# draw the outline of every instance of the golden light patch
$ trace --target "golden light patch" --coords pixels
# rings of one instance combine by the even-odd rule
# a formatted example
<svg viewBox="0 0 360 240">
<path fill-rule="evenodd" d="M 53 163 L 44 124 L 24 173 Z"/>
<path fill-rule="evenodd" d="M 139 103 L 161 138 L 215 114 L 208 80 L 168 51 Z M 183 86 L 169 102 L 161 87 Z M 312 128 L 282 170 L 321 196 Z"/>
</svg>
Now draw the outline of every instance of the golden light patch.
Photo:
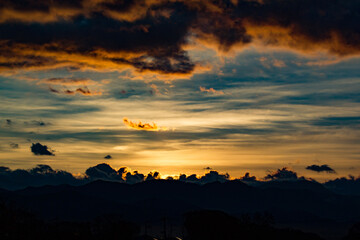
<svg viewBox="0 0 360 240">
<path fill-rule="evenodd" d="M 130 121 L 129 119 L 125 117 L 123 120 L 124 124 L 130 128 L 138 130 L 151 131 L 165 131 L 169 130 L 165 127 L 158 127 L 157 124 L 153 123 L 152 124 L 148 123 L 142 123 L 140 120 L 138 123 Z"/>
</svg>

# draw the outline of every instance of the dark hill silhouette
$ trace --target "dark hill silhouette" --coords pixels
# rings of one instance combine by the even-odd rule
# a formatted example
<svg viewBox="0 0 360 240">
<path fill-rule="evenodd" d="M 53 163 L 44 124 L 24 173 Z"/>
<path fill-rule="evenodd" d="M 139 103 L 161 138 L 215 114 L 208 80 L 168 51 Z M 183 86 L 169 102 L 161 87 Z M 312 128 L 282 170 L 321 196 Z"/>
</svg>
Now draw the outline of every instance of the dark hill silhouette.
<svg viewBox="0 0 360 240">
<path fill-rule="evenodd" d="M 280 230 L 272 227 L 265 222 L 259 223 L 247 220 L 240 220 L 234 217 L 219 211 L 198 211 L 194 212 L 186 213 L 185 225 L 190 240 L 216 240 L 220 239 L 225 240 L 241 239 L 252 240 L 265 239 L 288 240 L 321 240 L 321 238 L 315 234 L 305 233 L 298 231 L 287 229 Z"/>
<path fill-rule="evenodd" d="M 351 178 L 340 178 L 333 180 L 331 180 L 325 183 L 324 186 L 333 192 L 345 195 L 356 195 L 360 196 L 360 178 L 357 178 L 357 179 L 352 176 L 349 177 Z"/>
<path fill-rule="evenodd" d="M 159 172 L 151 172 L 147 174 L 143 174 L 136 171 L 132 171 L 125 167 L 122 167 L 117 170 L 104 162 L 95 166 L 88 168 L 82 177 L 75 178 L 71 173 L 61 170 L 55 170 L 47 165 L 39 165 L 30 169 L 21 169 L 11 170 L 10 168 L 0 166 L 0 188 L 11 190 L 19 190 L 30 186 L 37 187 L 48 185 L 56 186 L 64 184 L 75 186 L 81 186 L 99 180 L 120 183 L 134 184 L 160 178 Z M 230 174 L 222 174 L 214 170 L 207 172 L 202 176 L 198 176 L 194 174 L 189 175 L 181 174 L 176 177 L 166 179 L 174 182 L 171 184 L 176 184 L 175 181 L 194 183 L 201 185 L 218 182 L 234 184 L 236 182 L 240 185 L 242 181 L 248 185 L 260 188 L 295 189 L 305 189 L 318 192 L 330 192 L 345 195 L 355 195 L 360 196 L 360 179 L 353 176 L 339 178 L 323 183 L 319 183 L 314 180 L 303 177 L 298 177 L 297 173 L 288 168 L 284 167 L 277 170 L 266 175 L 264 180 L 257 180 L 256 176 L 252 176 L 248 173 L 234 181 L 230 181 Z"/>
<path fill-rule="evenodd" d="M 56 186 L 30 187 L 22 190 L 12 191 L 0 191 L 0 196 L 8 202 L 12 202 L 36 214 L 42 219 L 53 220 L 90 220 L 106 214 L 114 214 L 120 216 L 124 219 L 141 224 L 148 222 L 159 222 L 162 217 L 168 217 L 176 227 L 182 223 L 183 214 L 190 211 L 207 209 L 223 211 L 240 218 L 243 214 L 254 214 L 258 212 L 267 212 L 273 216 L 278 226 L 296 227 L 317 232 L 325 236 L 336 236 L 345 235 L 347 228 L 360 219 L 360 197 L 339 195 L 327 190 L 321 185 L 311 182 L 274 182 L 270 185 L 254 187 L 237 180 L 222 183 L 216 182 L 202 185 L 172 180 L 153 180 L 131 185 L 130 184 L 98 180 L 81 186 L 60 185 Z"/>
<path fill-rule="evenodd" d="M 269 181 L 259 182 L 259 187 L 264 188 L 290 189 L 295 190 L 297 189 L 308 190 L 320 193 L 329 194 L 330 190 L 328 189 L 323 185 L 315 181 L 311 181 L 304 179 L 296 179 L 298 180 L 278 181 Z"/>
<path fill-rule="evenodd" d="M 91 220 L 81 222 L 71 221 L 43 221 L 27 211 L 8 204 L 0 203 L 0 239 L 5 240 L 19 240 L 28 239 L 47 240 L 49 239 L 56 240 L 111 240 L 115 239 L 130 240 L 135 239 L 140 230 L 138 225 L 123 220 L 117 216 L 113 215 L 104 215 Z"/>
<path fill-rule="evenodd" d="M 158 234 L 162 236 L 155 238 L 151 235 L 147 234 L 142 234 L 139 225 L 128 221 L 124 221 L 120 216 L 112 214 L 100 216 L 92 220 L 80 221 L 65 221 L 61 220 L 49 221 L 45 221 L 40 219 L 26 211 L 8 204 L 0 203 L 0 239 L 5 240 L 17 240 L 30 239 L 45 240 L 49 239 L 58 240 L 111 240 L 115 239 L 124 240 L 153 240 L 157 239 L 168 240 L 178 240 L 177 236 L 181 236 L 181 239 L 188 240 L 233 240 L 240 239 L 255 240 L 259 239 L 296 240 L 323 240 L 315 234 L 307 233 L 298 230 L 286 229 L 281 229 L 271 226 L 271 222 L 266 214 L 254 216 L 245 216 L 242 218 L 237 218 L 223 212 L 210 210 L 192 211 L 184 214 L 184 221 L 181 223 L 183 231 L 180 235 L 174 234 L 164 226 L 164 231 Z M 356 236 L 353 227 L 349 232 L 348 237 Z"/>
<path fill-rule="evenodd" d="M 360 222 L 359 222 L 355 224 L 349 229 L 347 236 L 343 239 L 346 240 L 356 240 L 360 239 Z"/>
</svg>

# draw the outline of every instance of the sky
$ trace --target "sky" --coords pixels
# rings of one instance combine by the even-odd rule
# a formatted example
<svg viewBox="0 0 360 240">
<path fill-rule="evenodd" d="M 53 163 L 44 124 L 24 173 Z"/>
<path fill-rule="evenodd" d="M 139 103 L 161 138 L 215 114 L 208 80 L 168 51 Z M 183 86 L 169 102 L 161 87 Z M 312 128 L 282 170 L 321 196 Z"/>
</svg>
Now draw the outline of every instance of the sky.
<svg viewBox="0 0 360 240">
<path fill-rule="evenodd" d="M 283 0 L 101 0 L 75 1 L 65 0 L 5 0 L 0 3 L 0 165 L 12 168 L 31 168 L 38 164 L 45 164 L 77 174 L 82 173 L 90 166 L 105 162 L 116 168 L 124 166 L 143 172 L 158 170 L 164 176 L 195 173 L 202 175 L 207 167 L 238 177 L 247 172 L 259 176 L 282 167 L 293 169 L 300 175 L 322 181 L 348 175 L 359 176 L 360 168 L 360 24 L 360 1 L 324 0 L 305 0 L 301 1 Z M 306 168 L 312 165 L 329 165 L 335 171 L 312 171 Z"/>
</svg>

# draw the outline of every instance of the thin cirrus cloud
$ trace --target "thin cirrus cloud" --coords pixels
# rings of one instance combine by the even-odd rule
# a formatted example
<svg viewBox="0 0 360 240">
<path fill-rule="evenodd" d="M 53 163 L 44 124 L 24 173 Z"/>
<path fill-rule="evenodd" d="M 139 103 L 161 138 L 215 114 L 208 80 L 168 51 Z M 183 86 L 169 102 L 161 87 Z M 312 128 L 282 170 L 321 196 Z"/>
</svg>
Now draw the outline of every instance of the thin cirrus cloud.
<svg viewBox="0 0 360 240">
<path fill-rule="evenodd" d="M 255 44 L 293 49 L 308 52 L 323 50 L 339 56 L 351 55 L 360 53 L 359 15 L 360 5 L 355 1 L 345 1 L 337 0 L 329 2 L 320 0 L 310 1 L 278 1 L 274 0 L 260 1 L 241 0 L 237 1 L 188 1 L 182 0 L 176 1 L 108 1 L 104 0 L 94 1 L 41 1 L 3 1 L 0 5 L 0 70 L 33 69 L 68 67 L 72 69 L 121 70 L 129 67 L 141 72 L 155 72 L 165 74 L 191 74 L 199 64 L 190 58 L 186 47 L 196 42 L 214 46 L 225 52 L 231 49 Z M 300 16 L 297 10 L 301 8 L 306 9 Z M 48 32 L 52 35 L 43 34 Z"/>
<path fill-rule="evenodd" d="M 160 127 L 156 125 L 158 124 L 152 123 L 154 124 L 148 123 L 143 123 L 140 121 L 136 123 L 131 121 L 127 118 L 125 117 L 123 120 L 124 124 L 130 128 L 138 130 L 151 131 L 165 131 L 169 130 L 165 127 Z"/>
</svg>

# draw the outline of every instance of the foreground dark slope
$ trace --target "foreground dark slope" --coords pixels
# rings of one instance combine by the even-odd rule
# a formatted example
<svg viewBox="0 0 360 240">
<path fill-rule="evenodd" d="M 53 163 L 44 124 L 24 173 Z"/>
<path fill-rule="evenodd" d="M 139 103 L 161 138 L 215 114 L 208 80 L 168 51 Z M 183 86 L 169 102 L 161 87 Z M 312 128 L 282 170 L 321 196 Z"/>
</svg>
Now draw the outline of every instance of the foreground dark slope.
<svg viewBox="0 0 360 240">
<path fill-rule="evenodd" d="M 203 185 L 166 180 L 153 180 L 132 185 L 121 183 L 97 181 L 81 186 L 62 185 L 58 186 L 30 187 L 22 190 L 12 191 L 0 191 L 0 195 L 5 199 L 27 209 L 45 219 L 50 220 L 88 220 L 105 214 L 119 215 L 124 219 L 141 224 L 155 222 L 164 217 L 170 219 L 174 225 L 181 225 L 184 214 L 190 211 L 203 209 L 220 210 L 239 217 L 246 213 L 253 214 L 260 212 L 268 212 L 273 216 L 278 226 L 288 226 L 316 232 L 325 237 L 331 237 L 343 236 L 350 225 L 360 220 L 360 197 L 339 195 L 333 193 L 317 183 L 304 180 L 304 181 L 273 182 L 268 185 L 262 185 L 258 187 L 252 187 L 240 181 L 230 181 L 223 183 L 216 182 Z"/>
</svg>

